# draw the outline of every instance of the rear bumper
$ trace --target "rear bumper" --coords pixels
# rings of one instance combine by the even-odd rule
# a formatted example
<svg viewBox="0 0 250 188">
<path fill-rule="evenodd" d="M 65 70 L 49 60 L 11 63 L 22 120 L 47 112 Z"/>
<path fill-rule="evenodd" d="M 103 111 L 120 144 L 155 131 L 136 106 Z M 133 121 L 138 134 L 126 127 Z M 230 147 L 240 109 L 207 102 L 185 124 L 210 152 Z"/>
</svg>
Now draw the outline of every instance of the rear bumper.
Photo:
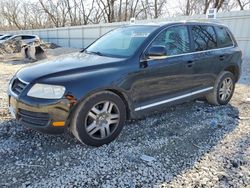
<svg viewBox="0 0 250 188">
<path fill-rule="evenodd" d="M 70 107 L 68 99 L 62 99 L 55 101 L 56 100 L 51 101 L 42 99 L 38 99 L 30 100 L 17 98 L 9 93 L 9 107 L 11 107 L 12 114 L 16 119 L 19 123 L 26 127 L 45 133 L 50 134 L 59 134 L 64 132 L 67 128 L 69 113 L 69 107 Z M 64 122 L 64 125 L 56 126 L 52 125 L 56 122 Z"/>
</svg>

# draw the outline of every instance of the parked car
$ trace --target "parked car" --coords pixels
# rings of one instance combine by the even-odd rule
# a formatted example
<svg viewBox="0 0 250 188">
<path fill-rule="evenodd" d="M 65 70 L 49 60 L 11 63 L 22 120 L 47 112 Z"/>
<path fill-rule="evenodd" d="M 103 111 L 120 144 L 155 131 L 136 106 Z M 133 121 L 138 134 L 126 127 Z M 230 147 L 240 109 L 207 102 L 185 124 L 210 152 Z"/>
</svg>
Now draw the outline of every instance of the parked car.
<svg viewBox="0 0 250 188">
<path fill-rule="evenodd" d="M 14 41 L 22 41 L 22 43 L 27 44 L 33 43 L 34 42 L 40 40 L 40 38 L 36 35 L 32 35 L 20 34 L 18 35 L 14 35 L 3 40 L 0 40 L 0 43 Z"/>
<path fill-rule="evenodd" d="M 229 102 L 234 92 L 235 84 L 239 79 L 241 70 L 242 54 L 233 35 L 226 26 L 214 23 L 190 22 L 174 22 L 155 25 L 129 25 L 115 29 L 101 37 L 83 51 L 75 54 L 61 56 L 56 59 L 43 61 L 37 64 L 26 67 L 17 72 L 10 82 L 8 91 L 9 95 L 9 108 L 14 117 L 23 125 L 42 132 L 51 133 L 61 133 L 69 129 L 79 141 L 87 145 L 98 146 L 111 142 L 119 135 L 127 119 L 140 118 L 150 113 L 161 110 L 168 106 L 191 100 L 199 97 L 206 96 L 208 102 L 215 105 L 223 105 Z"/>
<path fill-rule="evenodd" d="M 5 34 L 5 35 L 0 36 L 0 43 L 1 43 L 11 37 L 13 36 L 9 34 Z"/>
</svg>

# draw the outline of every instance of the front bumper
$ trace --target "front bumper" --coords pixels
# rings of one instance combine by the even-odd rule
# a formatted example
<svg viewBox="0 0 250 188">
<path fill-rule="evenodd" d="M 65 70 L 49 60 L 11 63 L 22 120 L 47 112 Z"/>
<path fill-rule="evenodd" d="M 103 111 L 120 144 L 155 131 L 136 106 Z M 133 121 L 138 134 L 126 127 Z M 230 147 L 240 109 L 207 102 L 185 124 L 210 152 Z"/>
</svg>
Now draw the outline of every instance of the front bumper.
<svg viewBox="0 0 250 188">
<path fill-rule="evenodd" d="M 27 97 L 17 97 L 9 92 L 9 106 L 12 112 L 11 114 L 15 117 L 18 122 L 24 126 L 44 133 L 52 134 L 56 134 L 63 133 L 67 129 L 67 125 L 69 122 L 68 116 L 69 117 L 70 104 L 67 99 L 53 100 L 38 99 Z M 64 122 L 64 125 L 54 126 L 54 122 Z"/>
</svg>

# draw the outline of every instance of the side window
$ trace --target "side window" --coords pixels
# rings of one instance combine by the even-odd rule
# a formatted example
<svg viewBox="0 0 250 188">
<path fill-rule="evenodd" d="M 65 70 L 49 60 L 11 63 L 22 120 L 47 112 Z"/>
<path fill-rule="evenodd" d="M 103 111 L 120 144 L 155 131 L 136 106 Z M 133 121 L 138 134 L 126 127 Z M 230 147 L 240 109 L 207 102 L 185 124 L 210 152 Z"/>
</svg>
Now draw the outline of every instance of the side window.
<svg viewBox="0 0 250 188">
<path fill-rule="evenodd" d="M 0 39 L 1 40 L 5 40 L 9 38 L 10 37 L 12 36 L 6 36 Z"/>
<path fill-rule="evenodd" d="M 233 46 L 233 42 L 229 34 L 225 28 L 224 27 L 220 27 L 216 26 L 215 28 L 216 34 L 217 32 L 218 43 L 219 47 L 228 47 Z"/>
<path fill-rule="evenodd" d="M 190 43 L 188 30 L 186 26 L 176 26 L 169 28 L 164 31 L 155 39 L 151 45 L 151 46 L 158 45 L 162 45 L 166 47 L 166 52 L 168 56 L 182 54 L 190 52 Z"/>
<path fill-rule="evenodd" d="M 201 26 L 197 25 L 199 26 L 194 26 L 192 27 L 192 31 L 194 42 L 195 51 L 201 51 L 213 49 L 217 47 L 216 35 L 214 30 L 212 26 L 200 25 Z"/>
<path fill-rule="evenodd" d="M 21 40 L 21 36 L 17 36 L 13 38 L 10 40 L 16 41 L 20 41 Z"/>
<path fill-rule="evenodd" d="M 22 40 L 28 39 L 32 39 L 36 37 L 32 36 L 29 36 L 26 35 L 22 36 Z"/>
</svg>

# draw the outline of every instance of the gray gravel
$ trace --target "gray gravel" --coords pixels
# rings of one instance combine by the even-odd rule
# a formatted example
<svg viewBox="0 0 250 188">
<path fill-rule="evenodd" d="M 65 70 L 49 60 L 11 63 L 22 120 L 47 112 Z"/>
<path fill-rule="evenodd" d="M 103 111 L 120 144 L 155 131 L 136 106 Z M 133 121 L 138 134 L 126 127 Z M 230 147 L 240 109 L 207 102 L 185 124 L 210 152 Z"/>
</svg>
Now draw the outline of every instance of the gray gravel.
<svg viewBox="0 0 250 188">
<path fill-rule="evenodd" d="M 246 99 L 250 98 L 250 66 L 245 67 L 241 82 L 237 85 L 235 94 L 230 104 L 223 106 L 212 106 L 203 101 L 195 101 L 169 108 L 165 111 L 137 121 L 128 122 L 117 140 L 108 145 L 97 148 L 84 146 L 78 143 L 71 135 L 66 134 L 54 136 L 41 134 L 24 128 L 15 122 L 7 112 L 7 104 L 6 91 L 7 83 L 16 70 L 25 65 L 20 63 L 0 63 L 0 165 L 0 187 L 130 187 L 246 187 L 250 185 L 250 102 Z"/>
</svg>

